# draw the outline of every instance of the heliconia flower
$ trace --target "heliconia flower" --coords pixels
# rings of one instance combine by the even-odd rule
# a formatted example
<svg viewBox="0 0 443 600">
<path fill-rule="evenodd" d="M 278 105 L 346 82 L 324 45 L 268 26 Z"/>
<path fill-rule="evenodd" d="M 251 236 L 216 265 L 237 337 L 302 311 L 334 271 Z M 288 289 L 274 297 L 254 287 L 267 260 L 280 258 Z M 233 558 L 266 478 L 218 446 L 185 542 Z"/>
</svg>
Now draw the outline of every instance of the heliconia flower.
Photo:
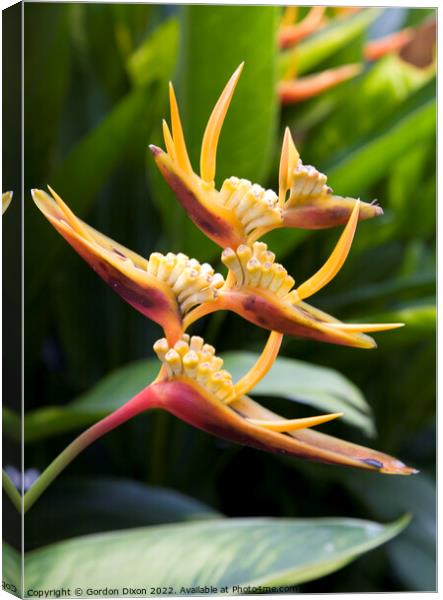
<svg viewBox="0 0 443 600">
<path fill-rule="evenodd" d="M 314 431 L 310 428 L 340 417 L 344 413 L 333 413 L 298 419 L 287 419 L 275 414 L 249 398 L 246 394 L 263 378 L 272 366 L 279 351 L 283 335 L 272 331 L 264 349 L 254 366 L 238 382 L 234 383 L 231 374 L 223 368 L 223 360 L 216 355 L 214 347 L 205 343 L 201 337 L 184 335 L 172 345 L 164 338 L 154 343 L 154 350 L 163 365 L 156 379 L 127 402 L 80 434 L 47 468 L 26 493 L 24 499 L 24 513 L 28 510 L 53 480 L 85 449 L 102 436 L 138 415 L 153 409 L 162 409 L 191 425 L 210 434 L 232 442 L 270 452 L 331 464 L 355 467 L 387 474 L 408 475 L 418 472 L 391 456 Z"/>
<path fill-rule="evenodd" d="M 164 256 L 159 253 L 152 253 L 147 260 L 100 233 L 79 219 L 54 191 L 50 189 L 53 197 L 41 190 L 34 189 L 31 194 L 37 206 L 56 229 L 80 255 L 113 290 L 141 313 L 162 326 L 169 341 L 173 342 L 180 338 L 183 332 L 183 318 L 194 306 L 214 300 L 217 296 L 217 291 L 224 283 L 223 277 L 215 272 L 207 262 L 202 264 L 181 253 L 177 254 L 169 253 Z"/>
<path fill-rule="evenodd" d="M 335 195 L 332 190 L 327 184 L 327 176 L 310 165 L 304 165 L 296 148 L 292 137 L 289 128 L 286 128 L 282 146 L 279 176 L 279 205 L 282 210 L 282 226 L 309 229 L 319 229 L 333 227 L 347 222 L 357 202 L 357 199 Z M 366 220 L 383 214 L 382 208 L 375 202 L 370 203 L 359 202 L 358 220 Z M 258 233 L 265 233 L 265 229 Z"/>
<path fill-rule="evenodd" d="M 154 343 L 154 350 L 163 365 L 162 371 L 150 390 L 152 407 L 162 408 L 184 421 L 215 436 L 263 450 L 329 463 L 345 465 L 397 474 L 409 474 L 414 471 L 390 456 L 328 436 L 309 437 L 310 428 L 342 416 L 342 412 L 298 419 L 287 419 L 274 415 L 245 396 L 270 369 L 279 350 L 282 336 L 273 332 L 255 366 L 237 383 L 233 383 L 231 374 L 223 369 L 223 360 L 216 355 L 213 346 L 206 344 L 201 337 L 184 335 L 173 347 L 164 338 Z"/>
<path fill-rule="evenodd" d="M 12 201 L 13 193 L 12 191 L 7 191 L 2 194 L 2 214 L 4 214 L 7 209 Z"/>
<path fill-rule="evenodd" d="M 172 84 L 170 84 L 170 102 L 172 133 L 164 120 L 163 127 L 166 152 L 155 146 L 149 147 L 162 174 L 191 219 L 209 238 L 223 248 L 230 246 L 235 248 L 242 243 L 246 243 L 255 230 L 261 227 L 282 225 L 282 218 L 276 193 L 244 179 L 231 177 L 223 183 L 220 191 L 215 189 L 216 155 L 219 136 L 226 113 L 243 67 L 242 63 L 231 77 L 215 106 L 208 121 L 202 141 L 200 163 L 200 176 L 194 172 L 188 156 L 178 108 Z"/>
<path fill-rule="evenodd" d="M 216 310 L 230 310 L 258 326 L 290 335 L 303 337 L 336 344 L 364 348 L 372 348 L 376 346 L 375 340 L 363 333 L 389 330 L 402 326 L 402 323 L 376 324 L 346 324 L 304 302 L 308 298 L 325 286 L 340 270 L 349 252 L 358 220 L 359 202 L 354 205 L 351 216 L 335 248 L 326 262 L 313 276 L 296 288 L 294 280 L 282 265 L 275 262 L 275 256 L 263 242 L 256 242 L 252 245 L 240 245 L 237 249 L 227 248 L 223 251 L 221 259 L 229 271 L 225 284 L 218 290 L 218 297 L 211 304 L 202 304 L 186 316 L 184 322 L 186 328 L 197 319 Z"/>
<path fill-rule="evenodd" d="M 230 247 L 235 249 L 241 244 L 251 243 L 267 232 L 280 227 L 295 227 L 316 229 L 335 226 L 346 222 L 356 200 L 333 195 L 331 190 L 326 184 L 326 177 L 312 167 L 303 166 L 288 128 L 284 138 L 280 166 L 280 195 L 248 180 L 232 176 L 225 180 L 219 190 L 215 190 L 216 151 L 222 124 L 243 66 L 241 64 L 230 79 L 222 93 L 209 119 L 203 138 L 200 165 L 200 176 L 193 171 L 187 152 L 177 104 L 172 85 L 170 91 L 172 135 L 165 121 L 162 125 L 167 153 L 156 146 L 150 146 L 156 162 L 165 179 L 192 220 L 207 236 L 223 248 Z M 382 214 L 382 209 L 378 205 L 361 203 L 360 219 L 367 219 Z M 291 192 L 286 202 L 286 193 L 290 188 Z"/>
</svg>

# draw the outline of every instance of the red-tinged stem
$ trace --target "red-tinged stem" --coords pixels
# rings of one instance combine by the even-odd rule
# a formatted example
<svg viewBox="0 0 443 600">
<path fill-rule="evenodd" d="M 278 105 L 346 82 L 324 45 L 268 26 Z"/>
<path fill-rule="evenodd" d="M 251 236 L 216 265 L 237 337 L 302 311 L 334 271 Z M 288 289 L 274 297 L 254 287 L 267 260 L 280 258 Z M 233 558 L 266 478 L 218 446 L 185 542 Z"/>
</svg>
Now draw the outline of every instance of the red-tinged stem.
<svg viewBox="0 0 443 600">
<path fill-rule="evenodd" d="M 155 385 L 150 385 L 144 389 L 125 404 L 93 425 L 81 434 L 70 444 L 61 453 L 43 472 L 40 476 L 33 484 L 24 496 L 24 500 L 23 505 L 25 514 L 34 503 L 54 480 L 80 453 L 103 435 L 139 414 L 147 410 L 158 406 L 158 397 Z"/>
</svg>

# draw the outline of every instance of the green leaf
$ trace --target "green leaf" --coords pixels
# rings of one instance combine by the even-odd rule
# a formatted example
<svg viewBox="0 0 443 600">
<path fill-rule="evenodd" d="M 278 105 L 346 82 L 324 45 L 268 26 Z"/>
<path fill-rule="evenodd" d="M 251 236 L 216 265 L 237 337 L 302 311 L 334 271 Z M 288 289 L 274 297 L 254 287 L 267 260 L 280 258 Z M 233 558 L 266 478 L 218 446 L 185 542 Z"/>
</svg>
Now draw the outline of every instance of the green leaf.
<svg viewBox="0 0 443 600">
<path fill-rule="evenodd" d="M 348 380 L 337 372 L 323 367 L 317 367 L 300 361 L 279 357 L 268 375 L 254 388 L 252 395 L 269 395 L 285 398 L 306 404 L 330 412 L 345 412 L 343 420 L 362 429 L 369 435 L 373 435 L 375 431 L 370 409 L 360 391 Z M 122 405 L 147 385 L 154 380 L 158 372 L 159 364 L 155 358 L 127 364 L 106 376 L 90 390 L 63 407 L 50 406 L 28 412 L 25 417 L 25 441 L 28 443 L 90 424 Z M 223 355 L 226 368 L 232 373 L 234 380 L 238 379 L 257 361 L 258 355 L 245 352 L 231 352 Z"/>
<path fill-rule="evenodd" d="M 79 477 L 58 480 L 52 485 L 40 500 L 26 516 L 26 535 L 28 547 L 42 546 L 65 539 L 93 533 L 200 519 L 218 518 L 220 514 L 208 506 L 177 491 L 165 488 L 145 485 L 129 479 L 98 477 L 92 479 Z M 50 521 L 51 527 L 47 526 Z"/>
<path fill-rule="evenodd" d="M 346 191 L 350 195 L 358 195 L 362 190 L 381 180 L 390 170 L 394 161 L 402 156 L 417 145 L 433 139 L 435 135 L 436 110 L 435 101 L 435 78 L 422 87 L 407 100 L 397 114 L 383 125 L 340 155 L 330 164 L 324 167 L 328 175 L 328 181 L 331 187 Z"/>
<path fill-rule="evenodd" d="M 298 44 L 294 48 L 281 53 L 279 66 L 282 76 L 287 70 L 294 61 L 297 66 L 297 72 L 300 76 L 310 71 L 337 52 L 345 47 L 356 38 L 358 38 L 381 13 L 382 11 L 376 8 L 365 9 L 347 18 L 335 19 L 328 25 Z"/>
<path fill-rule="evenodd" d="M 203 586 L 227 587 L 227 593 L 237 593 L 233 586 L 267 586 L 296 585 L 328 574 L 347 564 L 361 554 L 378 546 L 398 534 L 408 524 L 408 517 L 387 525 L 367 521 L 335 518 L 314 520 L 266 519 L 229 519 L 179 525 L 167 525 L 84 537 L 70 540 L 29 553 L 26 558 L 26 588 L 31 589 L 60 588 L 65 587 L 89 589 L 117 588 L 117 595 L 122 595 L 122 587 L 146 588 L 149 596 L 151 587 L 173 587 L 172 593 L 193 594 L 201 590 L 180 589 Z"/>
<path fill-rule="evenodd" d="M 5 542 L 2 543 L 2 579 L 4 583 L 3 590 L 8 591 L 12 594 L 18 597 L 22 597 L 21 588 L 21 557 L 19 553 Z"/>
<path fill-rule="evenodd" d="M 225 6 L 188 6 L 182 7 L 180 24 L 181 30 L 176 89 L 189 154 L 195 171 L 199 173 L 199 159 L 201 142 L 207 121 L 218 98 L 229 78 L 241 62 L 245 60 L 245 66 L 238 84 L 221 133 L 218 154 L 216 180 L 218 184 L 231 175 L 236 175 L 264 184 L 270 166 L 275 141 L 278 111 L 278 104 L 276 92 L 277 72 L 276 64 L 277 56 L 276 37 L 279 7 Z M 172 194 L 165 194 L 166 184 L 153 179 L 159 209 L 164 217 L 164 223 L 171 244 L 192 256 L 203 257 L 208 260 L 218 252 L 215 246 L 200 233 L 178 205 Z"/>
<path fill-rule="evenodd" d="M 370 408 L 359 389 L 347 379 L 335 370 L 310 364 L 302 361 L 282 357 L 278 357 L 268 374 L 255 387 L 250 394 L 254 396 L 276 396 L 307 404 L 315 408 L 329 412 L 344 412 L 343 420 L 362 429 L 369 435 L 375 435 L 375 428 Z M 257 354 L 245 352 L 231 352 L 224 354 L 224 366 L 233 376 L 234 381 L 237 380 L 253 366 L 257 359 Z"/>
</svg>

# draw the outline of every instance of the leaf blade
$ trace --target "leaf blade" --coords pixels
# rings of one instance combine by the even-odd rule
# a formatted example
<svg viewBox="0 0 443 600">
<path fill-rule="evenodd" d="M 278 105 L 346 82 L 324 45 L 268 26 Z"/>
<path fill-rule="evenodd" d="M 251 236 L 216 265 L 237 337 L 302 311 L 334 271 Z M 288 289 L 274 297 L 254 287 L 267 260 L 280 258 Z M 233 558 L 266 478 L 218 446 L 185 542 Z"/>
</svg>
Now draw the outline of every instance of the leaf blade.
<svg viewBox="0 0 443 600">
<path fill-rule="evenodd" d="M 169 525 L 89 536 L 66 541 L 28 554 L 26 568 L 27 588 L 43 588 L 50 584 L 56 587 L 66 587 L 75 582 L 86 588 L 116 587 L 120 589 L 129 582 L 135 587 L 146 587 L 146 580 L 152 587 L 171 586 L 179 593 L 182 586 L 243 586 L 294 585 L 327 574 L 396 535 L 405 527 L 409 519 L 405 518 L 385 526 L 371 522 L 339 518 L 333 519 L 227 519 L 177 525 Z M 119 569 L 109 570 L 109 564 L 119 564 Z"/>
</svg>

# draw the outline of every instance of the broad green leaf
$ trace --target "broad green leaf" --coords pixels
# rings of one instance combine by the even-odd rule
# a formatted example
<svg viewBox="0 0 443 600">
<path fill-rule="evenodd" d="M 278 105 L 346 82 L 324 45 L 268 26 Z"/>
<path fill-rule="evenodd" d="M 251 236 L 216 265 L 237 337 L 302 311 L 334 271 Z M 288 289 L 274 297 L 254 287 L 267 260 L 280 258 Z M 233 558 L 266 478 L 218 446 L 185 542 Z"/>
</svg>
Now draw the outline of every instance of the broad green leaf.
<svg viewBox="0 0 443 600">
<path fill-rule="evenodd" d="M 116 588 L 121 596 L 123 587 L 146 588 L 144 595 L 149 595 L 151 587 L 172 587 L 171 593 L 192 595 L 201 592 L 198 587 L 215 586 L 218 593 L 222 587 L 227 587 L 226 593 L 239 593 L 233 586 L 266 586 L 293 585 L 319 578 L 344 566 L 361 554 L 382 544 L 398 534 L 408 523 L 407 517 L 387 525 L 366 521 L 342 518 L 314 520 L 278 519 L 229 519 L 177 525 L 168 525 L 82 537 L 63 542 L 29 553 L 25 565 L 25 582 L 28 589 L 60 588 L 65 587 L 90 589 Z"/>
<path fill-rule="evenodd" d="M 225 6 L 189 6 L 182 7 L 180 23 L 179 61 L 177 75 L 174 81 L 189 153 L 195 171 L 199 173 L 199 159 L 201 142 L 207 121 L 218 98 L 229 78 L 241 62 L 246 64 L 238 84 L 221 133 L 218 152 L 216 181 L 219 186 L 225 177 L 236 175 L 264 185 L 270 165 L 275 141 L 278 111 L 278 104 L 276 92 L 277 72 L 277 53 L 276 36 L 279 7 Z M 179 206 L 172 194 L 166 194 L 166 183 L 153 176 L 151 181 L 170 241 L 183 251 L 193 256 L 201 257 L 207 260 L 218 253 L 217 248 L 201 234 Z M 165 115 L 169 119 L 169 109 Z"/>
<path fill-rule="evenodd" d="M 369 435 L 375 435 L 375 430 L 370 408 L 359 389 L 347 379 L 338 372 L 328 368 L 315 366 L 305 362 L 289 358 L 279 357 L 269 372 L 258 384 L 251 393 L 254 396 L 276 396 L 300 402 L 328 412 L 344 412 L 343 420 L 362 429 Z M 233 376 L 234 381 L 238 379 L 252 367 L 257 359 L 257 354 L 245 352 L 231 352 L 224 355 L 224 366 Z"/>
<path fill-rule="evenodd" d="M 26 539 L 28 547 L 36 547 L 73 537 L 94 533 L 169 523 L 202 519 L 217 518 L 221 515 L 208 506 L 175 490 L 159 487 L 145 485 L 129 479 L 103 477 L 79 478 L 64 478 L 54 483 L 26 516 Z"/>
<path fill-rule="evenodd" d="M 328 174 L 328 181 L 332 188 L 345 189 L 348 195 L 359 195 L 361 190 L 380 181 L 390 170 L 394 161 L 402 156 L 417 145 L 434 139 L 436 114 L 435 107 L 435 78 L 409 98 L 395 118 L 387 121 L 385 125 L 337 157 L 325 170 Z"/>
<path fill-rule="evenodd" d="M 300 75 L 304 74 L 318 66 L 322 62 L 343 48 L 356 38 L 358 38 L 367 28 L 381 13 L 380 9 L 372 8 L 365 9 L 347 18 L 335 19 L 325 27 L 321 29 L 315 34 L 308 37 L 292 49 L 286 51 L 281 54 L 279 68 L 282 75 L 287 71 L 289 66 L 294 62 L 297 66 L 297 73 Z"/>
<path fill-rule="evenodd" d="M 349 381 L 337 372 L 330 369 L 315 366 L 295 360 L 278 357 L 270 373 L 251 391 L 252 395 L 268 395 L 290 399 L 330 412 L 345 412 L 343 419 L 349 423 L 361 428 L 370 436 L 375 432 L 370 409 L 360 391 Z M 49 406 L 28 412 L 25 417 L 25 441 L 28 443 L 90 424 L 122 405 L 152 381 L 158 373 L 159 365 L 157 359 L 150 359 L 128 364 L 118 369 L 105 377 L 88 392 L 64 406 Z M 232 352 L 223 354 L 226 368 L 232 373 L 234 380 L 238 379 L 257 361 L 258 355 L 244 352 Z"/>
<path fill-rule="evenodd" d="M 13 548 L 5 542 L 2 543 L 2 572 L 3 590 L 7 591 L 12 594 L 18 597 L 22 597 L 21 588 L 21 567 L 22 563 L 20 554 Z"/>
</svg>

